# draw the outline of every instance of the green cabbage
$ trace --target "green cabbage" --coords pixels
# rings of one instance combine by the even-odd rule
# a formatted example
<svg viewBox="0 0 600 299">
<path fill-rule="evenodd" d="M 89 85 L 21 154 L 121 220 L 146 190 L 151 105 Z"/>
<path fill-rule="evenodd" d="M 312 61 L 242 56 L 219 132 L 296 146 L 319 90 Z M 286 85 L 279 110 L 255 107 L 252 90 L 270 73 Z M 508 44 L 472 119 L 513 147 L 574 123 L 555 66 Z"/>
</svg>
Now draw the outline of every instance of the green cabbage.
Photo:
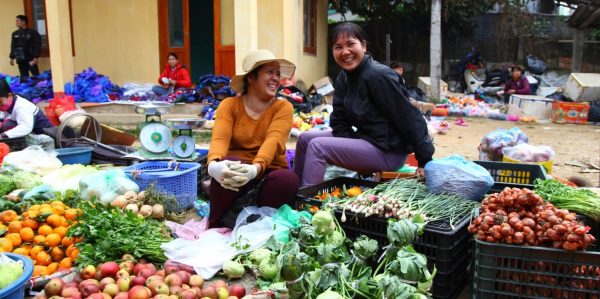
<svg viewBox="0 0 600 299">
<path fill-rule="evenodd" d="M 13 174 L 12 178 L 16 185 L 17 190 L 18 189 L 22 189 L 29 190 L 34 188 L 35 187 L 43 184 L 42 181 L 41 177 L 36 174 L 30 172 L 22 171 L 18 171 Z"/>
<path fill-rule="evenodd" d="M 228 276 L 229 279 L 236 278 L 240 278 L 244 275 L 245 271 L 245 270 L 243 265 L 235 261 L 234 261 L 229 260 L 224 263 L 223 268 L 224 273 Z"/>
<path fill-rule="evenodd" d="M 264 259 L 269 259 L 271 256 L 271 251 L 268 249 L 264 248 L 260 248 L 255 250 L 251 253 L 249 257 L 253 264 L 259 266 Z"/>
<path fill-rule="evenodd" d="M 335 223 L 332 215 L 330 211 L 321 210 L 314 214 L 312 221 L 312 224 L 315 229 L 316 233 L 322 236 L 326 236 L 332 234 L 335 229 Z"/>
<path fill-rule="evenodd" d="M 22 267 L 19 263 L 15 262 L 10 262 L 8 263 L 0 264 L 0 289 L 2 289 L 9 285 L 18 279 L 23 273 Z"/>
<path fill-rule="evenodd" d="M 268 259 L 264 259 L 260 264 L 259 267 L 259 271 L 262 277 L 266 279 L 267 280 L 271 281 L 276 278 L 277 275 L 279 271 L 277 265 L 273 263 Z"/>
<path fill-rule="evenodd" d="M 13 180 L 9 177 L 5 175 L 0 175 L 0 196 L 3 196 L 8 194 L 14 190 L 17 189 L 15 184 Z"/>
</svg>

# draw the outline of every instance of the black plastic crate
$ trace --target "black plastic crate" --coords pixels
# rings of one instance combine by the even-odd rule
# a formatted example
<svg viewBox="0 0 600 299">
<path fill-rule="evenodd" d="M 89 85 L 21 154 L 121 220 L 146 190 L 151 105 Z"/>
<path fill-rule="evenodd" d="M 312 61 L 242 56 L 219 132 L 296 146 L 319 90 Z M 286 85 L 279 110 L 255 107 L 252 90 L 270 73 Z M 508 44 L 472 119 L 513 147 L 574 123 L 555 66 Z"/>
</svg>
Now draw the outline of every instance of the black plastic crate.
<svg viewBox="0 0 600 299">
<path fill-rule="evenodd" d="M 425 228 L 423 234 L 417 237 L 414 243 L 415 250 L 427 256 L 430 269 L 435 265 L 441 271 L 447 271 L 452 268 L 458 259 L 469 251 L 471 246 L 469 241 L 471 237 L 467 230 L 470 219 L 470 215 L 466 215 L 463 219 L 456 224 L 455 229 L 451 229 L 448 224 L 443 225 L 438 222 L 429 223 Z M 388 244 L 387 233 L 387 219 L 373 216 L 365 218 L 346 211 L 346 222 L 341 222 L 342 211 L 336 209 L 335 212 L 336 217 L 348 237 L 353 238 L 363 235 L 378 241 L 381 247 Z M 448 230 L 441 230 L 442 227 Z"/>
<path fill-rule="evenodd" d="M 460 258 L 458 258 L 452 262 L 453 268 L 448 271 L 444 271 L 438 270 L 434 279 L 432 287 L 430 291 L 435 299 L 453 299 L 458 297 L 467 284 L 471 277 L 472 246 L 469 246 L 469 251 Z M 470 242 L 469 245 L 473 245 Z"/>
<path fill-rule="evenodd" d="M 11 152 L 20 151 L 26 148 L 27 146 L 26 137 L 18 137 L 16 138 L 8 138 L 0 140 L 1 143 L 6 143 L 9 148 Z"/>
<path fill-rule="evenodd" d="M 542 166 L 537 164 L 526 164 L 510 163 L 490 161 L 474 161 L 474 162 L 487 169 L 493 178 L 495 183 L 491 190 L 492 191 L 501 191 L 507 187 L 526 188 L 533 189 L 533 185 L 536 179 L 548 179 L 546 172 Z"/>
<path fill-rule="evenodd" d="M 379 184 L 379 182 L 358 179 L 345 177 L 339 177 L 313 186 L 300 188 L 297 193 L 296 204 L 297 208 L 302 209 L 302 206 L 305 205 L 321 207 L 323 203 L 323 201 L 313 198 L 317 195 L 326 192 L 333 192 L 337 187 L 341 188 L 344 186 L 348 189 L 354 187 L 360 187 L 373 188 Z"/>
<path fill-rule="evenodd" d="M 528 246 L 518 246 L 505 244 L 489 243 L 475 239 L 473 289 L 472 298 L 600 298 L 600 252 L 586 251 L 567 251 L 551 248 Z"/>
</svg>

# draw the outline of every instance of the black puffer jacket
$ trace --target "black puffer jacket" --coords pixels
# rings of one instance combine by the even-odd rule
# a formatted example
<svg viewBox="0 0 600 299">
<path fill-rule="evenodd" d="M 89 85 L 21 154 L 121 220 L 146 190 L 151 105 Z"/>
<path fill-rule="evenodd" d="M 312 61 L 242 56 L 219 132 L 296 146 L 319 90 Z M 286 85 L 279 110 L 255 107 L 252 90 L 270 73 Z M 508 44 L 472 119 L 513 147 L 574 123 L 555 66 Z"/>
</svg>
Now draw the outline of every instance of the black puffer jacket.
<svg viewBox="0 0 600 299">
<path fill-rule="evenodd" d="M 360 138 L 369 142 L 386 152 L 405 153 L 414 152 L 420 168 L 431 160 L 435 150 L 428 132 L 427 125 L 420 111 L 411 104 L 404 94 L 403 88 L 399 83 L 397 74 L 390 68 L 373 60 L 367 53 L 359 66 L 351 72 L 343 71 L 337 76 L 333 104 L 333 111 L 330 122 L 335 137 Z M 353 126 L 358 129 L 355 133 L 352 128 Z"/>
<path fill-rule="evenodd" d="M 9 55 L 11 59 L 15 59 L 20 62 L 30 61 L 34 58 L 39 58 L 41 51 L 41 36 L 35 29 L 25 28 L 17 30 L 12 33 L 11 44 L 11 51 Z"/>
</svg>

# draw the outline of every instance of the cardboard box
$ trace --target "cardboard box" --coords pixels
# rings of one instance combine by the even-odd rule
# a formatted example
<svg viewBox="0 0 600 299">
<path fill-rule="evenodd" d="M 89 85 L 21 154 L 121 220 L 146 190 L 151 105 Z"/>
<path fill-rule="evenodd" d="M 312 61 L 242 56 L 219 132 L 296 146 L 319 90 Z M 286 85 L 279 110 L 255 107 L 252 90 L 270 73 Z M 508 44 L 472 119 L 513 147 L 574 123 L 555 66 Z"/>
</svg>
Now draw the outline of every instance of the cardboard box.
<svg viewBox="0 0 600 299">
<path fill-rule="evenodd" d="M 308 94 L 315 93 L 321 95 L 324 99 L 326 104 L 332 104 L 333 99 L 333 95 L 334 89 L 332 80 L 327 76 L 320 79 L 313 83 L 310 87 L 307 92 Z"/>
<path fill-rule="evenodd" d="M 429 111 L 433 112 L 435 105 L 432 103 L 415 101 L 411 100 L 411 104 L 418 109 L 423 113 L 427 113 Z"/>
<path fill-rule="evenodd" d="M 552 122 L 561 124 L 566 123 L 583 124 L 587 123 L 588 116 L 589 112 L 589 103 L 581 103 L 567 102 L 555 101 L 552 105 L 552 111 L 551 116 Z"/>
<path fill-rule="evenodd" d="M 430 96 L 431 94 L 431 84 L 430 77 L 419 77 L 417 87 L 421 89 L 425 94 L 426 96 Z M 442 80 L 440 80 L 440 93 L 443 93 L 448 92 L 448 84 Z"/>
<path fill-rule="evenodd" d="M 513 94 L 510 98 L 509 105 L 508 114 L 515 115 L 520 115 L 531 116 L 536 118 L 536 120 L 546 120 L 550 119 L 551 114 L 552 110 L 552 99 L 534 95 L 517 95 Z"/>
<path fill-rule="evenodd" d="M 580 102 L 585 101 L 593 101 L 600 98 L 600 74 L 596 73 L 571 73 L 569 77 L 564 86 L 564 91 L 567 96 L 574 101 Z"/>
</svg>

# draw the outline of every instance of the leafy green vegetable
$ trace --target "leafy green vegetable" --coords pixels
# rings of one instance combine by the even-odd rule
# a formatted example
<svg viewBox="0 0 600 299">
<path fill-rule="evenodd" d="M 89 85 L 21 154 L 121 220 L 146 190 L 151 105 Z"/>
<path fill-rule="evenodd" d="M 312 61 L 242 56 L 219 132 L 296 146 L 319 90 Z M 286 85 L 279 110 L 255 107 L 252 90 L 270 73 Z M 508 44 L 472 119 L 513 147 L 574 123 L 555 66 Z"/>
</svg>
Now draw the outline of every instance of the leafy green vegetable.
<svg viewBox="0 0 600 299">
<path fill-rule="evenodd" d="M 389 263 L 386 269 L 388 272 L 398 275 L 403 279 L 417 282 L 427 279 L 429 277 L 429 273 L 427 269 L 427 258 L 423 255 L 415 251 L 411 245 L 404 247 L 398 251 L 396 259 Z"/>
<path fill-rule="evenodd" d="M 96 265 L 102 262 L 119 259 L 125 253 L 132 254 L 136 259 L 144 257 L 151 261 L 162 263 L 167 260 L 160 246 L 172 240 L 169 230 L 164 223 L 152 219 L 139 217 L 130 211 L 124 212 L 117 208 L 102 205 L 97 200 L 93 199 L 89 201 L 81 201 L 78 207 L 82 210 L 82 215 L 78 218 L 78 222 L 69 230 L 67 236 L 83 237 L 83 242 L 76 245 L 80 250 L 78 261 L 79 266 L 88 265 Z"/>
<path fill-rule="evenodd" d="M 361 260 L 361 261 L 365 261 L 370 259 L 376 255 L 379 248 L 377 241 L 369 238 L 365 236 L 359 236 L 353 244 L 355 256 Z"/>
<path fill-rule="evenodd" d="M 387 235 L 389 242 L 398 247 L 406 246 L 413 243 L 417 235 L 421 234 L 424 227 L 424 223 L 416 222 L 415 224 L 414 220 L 407 219 L 403 219 L 398 221 L 392 220 L 389 221 L 387 229 Z"/>
<path fill-rule="evenodd" d="M 279 270 L 276 264 L 269 259 L 265 259 L 260 263 L 259 267 L 259 271 L 262 277 L 267 280 L 272 280 L 276 278 L 279 272 Z"/>
<path fill-rule="evenodd" d="M 3 196 L 8 194 L 12 191 L 16 189 L 16 185 L 13 180 L 9 177 L 5 175 L 0 174 L 0 196 Z"/>
<path fill-rule="evenodd" d="M 15 183 L 17 189 L 24 189 L 29 190 L 35 187 L 43 184 L 41 177 L 36 174 L 30 172 L 24 171 L 17 171 L 12 175 L 12 179 Z"/>
<path fill-rule="evenodd" d="M 563 184 L 557 180 L 546 180 L 536 179 L 534 191 L 544 199 L 554 204 L 560 208 L 581 214 L 589 217 L 596 221 L 600 221 L 600 197 L 590 190 L 571 187 Z"/>
</svg>

